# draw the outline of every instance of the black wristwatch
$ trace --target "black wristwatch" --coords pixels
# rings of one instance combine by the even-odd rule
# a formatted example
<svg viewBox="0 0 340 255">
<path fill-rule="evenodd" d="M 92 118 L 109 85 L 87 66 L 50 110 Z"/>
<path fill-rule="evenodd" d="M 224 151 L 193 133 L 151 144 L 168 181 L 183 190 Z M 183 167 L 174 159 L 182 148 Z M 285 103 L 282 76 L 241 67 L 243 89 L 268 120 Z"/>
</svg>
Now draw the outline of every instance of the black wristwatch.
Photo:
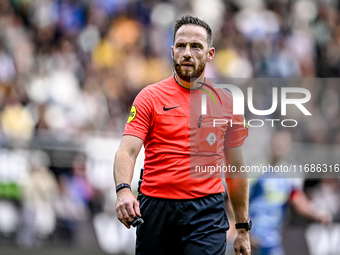
<svg viewBox="0 0 340 255">
<path fill-rule="evenodd" d="M 117 192 L 124 188 L 129 188 L 131 191 L 131 186 L 129 184 L 125 183 L 120 183 L 122 184 L 117 185 L 116 189 L 116 193 L 119 193 Z"/>
<path fill-rule="evenodd" d="M 252 222 L 250 219 L 248 220 L 244 223 L 236 223 L 235 226 L 236 229 L 240 229 L 243 228 L 249 231 L 250 230 L 252 229 Z"/>
</svg>

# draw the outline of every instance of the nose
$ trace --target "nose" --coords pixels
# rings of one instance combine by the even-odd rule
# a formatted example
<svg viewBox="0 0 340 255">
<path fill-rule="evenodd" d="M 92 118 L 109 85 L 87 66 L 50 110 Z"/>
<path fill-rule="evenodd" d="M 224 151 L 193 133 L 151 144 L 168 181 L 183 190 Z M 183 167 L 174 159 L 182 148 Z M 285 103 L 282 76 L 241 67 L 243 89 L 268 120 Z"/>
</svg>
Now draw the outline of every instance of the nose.
<svg viewBox="0 0 340 255">
<path fill-rule="evenodd" d="M 186 45 L 185 51 L 183 56 L 186 58 L 191 58 L 191 51 L 189 43 L 188 45 Z"/>
</svg>

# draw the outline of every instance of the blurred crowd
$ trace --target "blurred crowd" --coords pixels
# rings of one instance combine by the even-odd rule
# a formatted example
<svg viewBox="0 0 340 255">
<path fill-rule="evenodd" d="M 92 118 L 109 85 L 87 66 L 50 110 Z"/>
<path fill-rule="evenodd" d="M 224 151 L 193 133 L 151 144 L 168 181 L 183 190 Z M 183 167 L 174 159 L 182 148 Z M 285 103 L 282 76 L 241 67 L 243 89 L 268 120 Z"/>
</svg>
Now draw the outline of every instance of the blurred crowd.
<svg viewBox="0 0 340 255">
<path fill-rule="evenodd" d="M 208 0 L 144 0 L 0 0 L 0 147 L 12 148 L 17 140 L 23 146 L 27 146 L 38 137 L 45 135 L 73 141 L 91 136 L 118 137 L 122 134 L 133 99 L 142 88 L 171 75 L 172 69 L 170 50 L 173 40 L 173 25 L 175 20 L 183 14 L 191 14 L 201 17 L 212 26 L 216 58 L 207 66 L 207 77 L 217 77 L 249 79 L 254 78 L 309 78 L 302 86 L 310 90 L 312 98 L 305 106 L 313 112 L 313 117 L 308 119 L 292 116 L 299 119 L 299 124 L 292 132 L 294 141 L 332 146 L 340 143 L 340 87 L 337 79 L 340 75 L 340 3 L 336 0 Z M 68 175 L 57 174 L 58 181 L 47 171 L 39 170 L 31 172 L 32 182 L 23 184 L 24 194 L 33 194 L 24 210 L 29 211 L 35 196 L 32 187 L 39 187 L 40 179 L 48 180 L 40 190 L 48 190 L 58 198 L 53 208 L 41 208 L 42 212 L 58 215 L 59 222 L 70 233 L 74 226 L 71 219 L 65 219 L 65 213 L 70 217 L 86 218 L 92 198 L 96 197 L 96 193 L 77 166 L 84 163 L 84 159 L 75 158 L 74 165 L 69 167 Z M 30 213 L 25 213 L 27 219 L 23 219 L 21 234 L 18 238 L 20 244 L 33 245 L 29 233 Z M 267 85 L 257 92 L 262 95 L 260 105 L 269 108 L 271 104 L 271 95 Z M 82 202 L 78 204 L 70 202 L 69 197 Z M 328 186 L 323 181 L 320 187 Z M 47 201 L 52 197 L 40 198 Z M 317 81 L 312 78 L 326 78 Z M 17 191 L 13 190 L 14 198 Z"/>
<path fill-rule="evenodd" d="M 255 78 L 259 77 L 282 78 L 327 78 L 340 76 L 340 26 L 339 3 L 335 0 L 263 1 L 238 1 L 224 0 L 200 1 L 110 0 L 2 0 L 0 6 L 0 138 L 3 143 L 16 137 L 29 142 L 40 130 L 80 136 L 89 132 L 103 134 L 121 134 L 134 97 L 143 87 L 171 75 L 170 47 L 172 43 L 174 20 L 182 14 L 189 13 L 203 18 L 211 25 L 217 52 L 215 59 L 208 67 L 207 77 Z M 327 143 L 340 142 L 339 86 L 334 82 L 313 88 L 315 113 L 313 117 L 319 125 L 313 127 L 306 125 L 304 141 Z"/>
</svg>

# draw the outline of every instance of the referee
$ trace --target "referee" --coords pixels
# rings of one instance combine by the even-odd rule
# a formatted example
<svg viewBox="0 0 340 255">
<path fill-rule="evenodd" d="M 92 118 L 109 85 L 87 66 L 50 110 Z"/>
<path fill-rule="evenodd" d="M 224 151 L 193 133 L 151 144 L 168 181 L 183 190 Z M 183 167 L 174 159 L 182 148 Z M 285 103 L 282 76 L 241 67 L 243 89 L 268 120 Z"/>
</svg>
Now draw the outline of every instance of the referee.
<svg viewBox="0 0 340 255">
<path fill-rule="evenodd" d="M 120 146 L 115 156 L 114 177 L 117 193 L 116 211 L 118 219 L 129 229 L 129 223 L 139 217 L 145 222 L 137 227 L 136 255 L 196 254 L 223 255 L 226 250 L 226 235 L 229 225 L 225 211 L 223 194 L 224 190 L 221 178 L 214 178 L 216 173 L 197 173 L 196 169 L 201 169 L 205 166 L 223 166 L 223 159 L 229 165 L 239 168 L 245 165 L 242 152 L 242 145 L 248 134 L 247 128 L 243 126 L 243 116 L 233 116 L 232 94 L 225 89 L 216 96 L 222 104 L 216 107 L 211 97 L 207 101 L 208 115 L 200 115 L 200 101 L 203 93 L 207 93 L 213 95 L 216 91 L 212 82 L 205 78 L 206 63 L 211 61 L 216 53 L 212 45 L 212 30 L 206 22 L 196 17 L 186 15 L 177 20 L 174 27 L 174 44 L 171 48 L 174 70 L 174 75 L 157 83 L 145 87 L 135 98 Z M 235 216 L 237 233 L 234 243 L 235 254 L 250 255 L 249 232 L 252 223 L 248 218 L 248 180 L 244 178 L 226 178 L 227 188 Z M 133 175 L 135 162 L 142 145 L 145 147 L 144 173 L 141 188 L 140 202 L 132 195 L 130 186 Z M 230 120 L 234 125 L 224 124 L 217 127 L 212 125 L 212 116 Z"/>
</svg>

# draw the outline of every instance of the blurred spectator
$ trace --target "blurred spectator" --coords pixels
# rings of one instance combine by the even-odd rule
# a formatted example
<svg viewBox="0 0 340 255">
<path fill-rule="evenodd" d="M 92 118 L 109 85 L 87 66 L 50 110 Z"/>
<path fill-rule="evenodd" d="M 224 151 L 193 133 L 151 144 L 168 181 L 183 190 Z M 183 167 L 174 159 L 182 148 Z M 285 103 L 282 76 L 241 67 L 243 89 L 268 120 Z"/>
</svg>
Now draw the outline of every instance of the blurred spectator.
<svg viewBox="0 0 340 255">
<path fill-rule="evenodd" d="M 268 171 L 258 179 L 252 179 L 251 183 L 249 199 L 249 215 L 253 222 L 253 228 L 251 232 L 251 240 L 254 254 L 269 255 L 281 255 L 285 254 L 282 245 L 282 226 L 285 215 L 288 202 L 290 202 L 298 213 L 305 217 L 327 224 L 331 222 L 332 216 L 326 211 L 321 211 L 319 207 L 314 207 L 308 199 L 300 187 L 294 183 L 294 179 L 290 179 L 277 173 Z M 286 131 L 279 131 L 274 133 L 271 142 L 271 154 L 269 162 L 271 166 L 288 165 L 284 160 L 286 154 L 290 151 L 291 143 L 291 135 Z"/>
<path fill-rule="evenodd" d="M 72 192 L 71 181 L 65 174 L 59 176 L 58 181 L 59 193 L 55 201 L 54 206 L 55 211 L 57 219 L 57 224 L 56 235 L 59 242 L 70 245 L 74 244 L 75 237 L 75 233 L 79 221 L 84 221 L 88 219 L 88 210 L 85 204 L 77 197 L 72 196 Z"/>
<path fill-rule="evenodd" d="M 339 235 L 340 224 L 338 222 L 340 219 L 340 198 L 339 194 L 340 188 L 339 179 L 323 179 L 318 182 L 314 188 L 306 188 L 306 191 L 310 198 L 314 206 L 324 211 L 329 211 L 333 216 L 335 222 L 331 225 L 326 227 L 316 224 L 310 224 L 307 228 L 305 234 L 309 249 L 311 255 L 323 254 L 321 255 L 332 254 L 337 254 L 339 247 L 340 236 Z"/>
<path fill-rule="evenodd" d="M 53 10 L 55 11 L 56 15 L 56 19 L 57 27 L 63 31 L 67 35 L 72 36 L 77 34 L 81 30 L 84 25 L 85 20 L 84 13 L 84 6 L 83 6 L 81 1 L 71 0 L 61 0 L 57 1 L 54 1 L 53 6 Z"/>
<path fill-rule="evenodd" d="M 16 72 L 13 59 L 8 53 L 6 53 L 0 42 L 0 82 L 4 84 L 9 84 L 13 82 L 15 78 Z"/>
<path fill-rule="evenodd" d="M 73 162 L 73 174 L 70 180 L 70 186 L 71 198 L 73 201 L 77 201 L 81 202 L 86 206 L 88 207 L 94 195 L 94 193 L 93 189 L 87 180 L 85 173 L 85 156 L 81 155 L 77 155 L 79 156 L 76 156 Z"/>
<path fill-rule="evenodd" d="M 144 3 L 140 1 L 81 1 L 69 0 L 17 1 L 3 0 L 0 6 L 0 83 L 8 85 L 21 86 L 27 91 L 29 108 L 38 132 L 42 129 L 61 132 L 91 131 L 116 134 L 122 132 L 132 100 L 142 87 L 168 76 L 171 71 L 169 51 L 172 40 L 172 25 L 177 10 L 191 12 L 204 18 L 215 27 L 214 44 L 218 51 L 215 59 L 208 69 L 208 73 L 213 76 L 242 78 L 263 77 L 283 78 L 298 77 L 339 77 L 337 53 L 340 49 L 339 38 L 339 20 L 337 16 L 337 4 L 333 1 L 316 3 L 312 1 L 283 2 L 261 1 L 251 4 L 246 1 L 239 2 L 214 0 L 207 5 L 204 1 L 189 1 L 183 4 L 177 1 Z M 93 110 L 86 106 L 92 96 L 88 93 L 88 76 L 93 84 L 90 92 L 95 94 L 91 100 L 93 108 L 101 112 L 98 122 L 94 121 Z M 315 128 L 325 133 L 340 129 L 340 122 L 336 122 L 332 119 L 334 123 L 329 126 Z M 316 142 L 332 143 L 336 140 L 320 135 Z M 328 121 L 329 115 L 320 115 L 317 121 L 313 118 L 313 124 Z M 312 129 L 310 134 L 304 137 L 305 142 L 315 142 Z M 320 97 L 329 95 L 329 90 L 320 89 Z M 313 107 L 319 109 L 322 102 L 318 99 Z M 333 93 L 334 101 L 339 99 L 339 93 Z M 26 134 L 24 139 L 33 139 L 32 135 Z M 0 108 L 0 112 L 8 109 Z"/>
<path fill-rule="evenodd" d="M 328 179 L 323 179 L 312 189 L 310 188 L 306 191 L 311 199 L 311 200 L 315 207 L 319 208 L 321 210 L 327 211 L 331 213 L 332 214 L 334 219 L 339 220 L 340 220 L 340 195 L 339 197 L 340 191 L 340 185 L 339 181 L 340 180 L 327 178 Z"/>
<path fill-rule="evenodd" d="M 5 103 L 2 110 L 0 114 L 1 127 L 3 131 L 7 138 L 15 140 L 17 139 L 28 140 L 32 138 L 34 127 L 34 120 L 32 114 L 24 104 L 26 99 L 19 91 L 16 87 L 11 86 L 7 88 L 7 94 L 5 99 Z"/>
<path fill-rule="evenodd" d="M 23 196 L 22 221 L 18 233 L 18 245 L 28 248 L 34 246 L 39 246 L 46 239 L 51 237 L 56 227 L 56 218 L 53 205 L 57 195 L 57 182 L 55 177 L 39 158 L 37 158 L 38 154 L 33 158 L 30 171 L 22 186 Z"/>
</svg>

